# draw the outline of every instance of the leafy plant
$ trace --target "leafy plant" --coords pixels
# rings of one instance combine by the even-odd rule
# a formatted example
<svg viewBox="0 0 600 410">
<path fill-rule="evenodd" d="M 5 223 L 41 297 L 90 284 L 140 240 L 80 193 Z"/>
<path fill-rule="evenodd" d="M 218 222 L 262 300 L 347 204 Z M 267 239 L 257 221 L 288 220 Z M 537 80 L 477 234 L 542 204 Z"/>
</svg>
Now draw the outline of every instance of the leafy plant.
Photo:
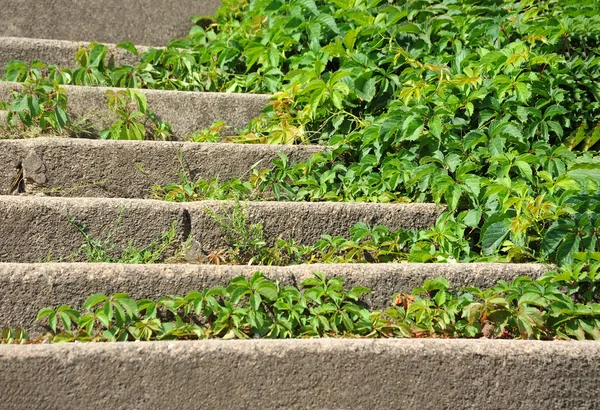
<svg viewBox="0 0 600 410">
<path fill-rule="evenodd" d="M 169 124 L 163 121 L 159 120 L 153 112 L 149 110 L 146 97 L 142 92 L 132 89 L 127 89 L 116 91 L 110 90 L 106 91 L 106 95 L 109 108 L 120 118 L 114 122 L 111 127 L 100 132 L 99 137 L 102 139 L 125 140 L 138 140 L 153 139 L 166 140 L 170 138 L 171 134 L 171 129 Z"/>
<path fill-rule="evenodd" d="M 69 122 L 67 111 L 67 99 L 65 91 L 58 82 L 42 78 L 39 71 L 44 65 L 35 62 L 31 67 L 31 75 L 22 85 L 20 90 L 12 92 L 11 101 L 0 103 L 0 109 L 6 110 L 6 124 L 2 133 L 8 133 L 28 129 L 35 129 L 40 133 L 46 133 L 63 134 Z"/>
<path fill-rule="evenodd" d="M 23 329 L 7 328 L 0 328 L 0 344 L 24 344 L 28 343 L 30 339 L 29 335 L 27 331 Z"/>
<path fill-rule="evenodd" d="M 328 278 L 317 272 L 298 287 L 283 286 L 266 278 L 262 273 L 232 279 L 228 285 L 190 292 L 185 296 L 165 296 L 157 300 L 145 299 L 135 301 L 122 293 L 109 296 L 97 294 L 88 297 L 80 311 L 65 305 L 56 308 L 42 308 L 37 319 L 46 322 L 51 333 L 43 338 L 54 342 L 89 341 L 164 340 L 218 338 L 228 339 L 318 337 L 436 337 L 542 339 L 600 339 L 600 306 L 597 289 L 600 283 L 599 265 L 578 264 L 573 268 L 551 272 L 536 280 L 525 277 L 516 278 L 509 283 L 501 281 L 489 289 L 469 288 L 455 291 L 443 277 L 427 280 L 410 294 L 398 293 L 386 310 L 369 310 L 359 301 L 362 295 L 370 293 L 369 289 L 359 286 L 347 291 L 340 278 Z"/>
<path fill-rule="evenodd" d="M 452 0 L 392 1 L 251 0 L 243 2 L 225 1 L 213 21 L 192 28 L 187 37 L 173 40 L 166 48 L 141 53 L 138 65 L 114 66 L 104 47 L 96 44 L 78 54 L 79 67 L 72 71 L 49 66 L 48 78 L 61 84 L 79 84 L 200 91 L 273 93 L 273 98 L 261 117 L 240 133 L 239 141 L 271 143 L 321 143 L 329 149 L 298 165 L 279 157 L 270 169 L 254 172 L 246 178 L 229 181 L 181 181 L 155 191 L 161 198 L 180 201 L 210 198 L 380 202 L 435 202 L 445 204 L 448 210 L 432 228 L 411 239 L 410 261 L 541 261 L 567 265 L 599 250 L 594 202 L 600 188 L 598 145 L 600 133 L 599 3 L 569 0 L 456 2 Z M 4 78 L 24 82 L 32 69 L 18 62 L 11 64 Z"/>
<path fill-rule="evenodd" d="M 184 140 L 188 140 L 194 142 L 200 142 L 198 143 L 206 142 L 213 143 L 220 142 L 222 138 L 221 133 L 227 126 L 221 121 L 217 121 L 209 127 L 209 129 L 204 130 L 200 130 L 194 133 L 187 137 L 184 137 Z"/>
</svg>

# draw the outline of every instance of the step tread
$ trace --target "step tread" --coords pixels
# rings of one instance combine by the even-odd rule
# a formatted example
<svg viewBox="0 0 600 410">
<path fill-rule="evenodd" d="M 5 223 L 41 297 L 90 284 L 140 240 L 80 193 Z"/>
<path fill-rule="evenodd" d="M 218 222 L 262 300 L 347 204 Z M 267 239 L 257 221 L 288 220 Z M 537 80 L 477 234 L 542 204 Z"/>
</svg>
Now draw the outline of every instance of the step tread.
<svg viewBox="0 0 600 410">
<path fill-rule="evenodd" d="M 182 137 L 199 130 L 207 129 L 216 122 L 223 121 L 228 128 L 223 129 L 222 136 L 235 135 L 235 131 L 245 127 L 253 119 L 259 116 L 266 105 L 271 96 L 266 94 L 203 92 L 137 89 L 146 95 L 148 102 L 148 108 L 154 112 L 158 118 L 171 124 L 174 137 Z M 108 107 L 105 93 L 110 90 L 115 91 L 123 90 L 123 88 L 92 86 L 63 86 L 67 94 L 69 114 L 72 120 L 84 118 L 91 122 L 95 131 L 110 127 L 118 117 Z M 22 83 L 0 81 L 0 101 L 9 101 L 13 90 L 21 90 Z"/>
<path fill-rule="evenodd" d="M 53 258 L 65 257 L 78 250 L 83 242 L 82 236 L 66 218 L 71 217 L 81 224 L 85 224 L 92 236 L 104 238 L 112 232 L 111 240 L 119 246 L 125 246 L 131 241 L 134 247 L 144 247 L 170 228 L 173 222 L 177 223 L 176 239 L 183 242 L 192 233 L 195 242 L 208 251 L 223 248 L 224 244 L 216 223 L 206 212 L 207 207 L 223 214 L 232 208 L 235 203 L 224 201 L 204 201 L 185 203 L 173 203 L 144 199 L 80 198 L 63 198 L 39 196 L 0 196 L 0 224 L 3 228 L 3 234 L 0 238 L 0 262 L 35 262 L 45 260 L 50 251 Z M 322 234 L 347 235 L 351 227 L 360 222 L 385 225 L 393 230 L 401 228 L 422 229 L 431 226 L 444 209 L 433 204 L 407 204 L 274 202 L 250 202 L 246 204 L 249 222 L 263 222 L 265 238 L 270 244 L 278 237 L 287 238 L 292 237 L 297 244 L 312 244 L 319 240 Z"/>
<path fill-rule="evenodd" d="M 22 61 L 29 64 L 35 60 L 40 61 L 48 65 L 55 65 L 61 68 L 75 69 L 77 66 L 75 59 L 77 52 L 80 48 L 87 48 L 91 42 L 81 41 L 29 38 L 17 37 L 0 37 L 0 76 L 3 72 L 10 61 L 17 60 Z M 103 44 L 108 47 L 109 55 L 113 55 L 115 65 L 136 65 L 140 60 L 140 56 L 132 53 L 123 49 L 117 48 L 115 44 Z M 136 46 L 138 52 L 142 53 L 148 50 L 150 47 L 142 46 Z"/>
<path fill-rule="evenodd" d="M 165 142 L 157 141 L 111 141 L 46 137 L 23 140 L 0 140 L 0 163 L 7 164 L 0 169 L 0 194 L 10 194 L 14 187 L 14 182 L 21 168 L 24 179 L 24 192 L 32 194 L 43 193 L 53 196 L 151 198 L 153 185 L 163 186 L 181 181 L 177 174 L 182 172 L 191 180 L 218 178 L 222 182 L 235 178 L 246 179 L 250 176 L 252 167 L 259 169 L 271 168 L 273 160 L 279 158 L 278 153 L 286 154 L 291 162 L 300 162 L 308 159 L 312 154 L 322 151 L 324 147 L 312 145 L 275 145 L 253 144 Z"/>
<path fill-rule="evenodd" d="M 421 339 L 369 340 L 314 339 L 310 340 L 282 340 L 159 342 L 0 346 L 0 380 L 4 408 L 10 410 L 20 408 L 187 408 L 193 400 L 209 408 L 386 408 L 429 408 L 513 408 L 517 402 L 519 408 L 595 408 L 597 404 L 600 342 L 555 342 L 488 340 L 425 340 Z"/>
<path fill-rule="evenodd" d="M 525 276 L 536 278 L 547 272 L 549 268 L 538 264 L 503 264 L 499 263 L 445 264 L 392 263 L 386 264 L 316 264 L 279 267 L 271 266 L 172 264 L 131 265 L 96 263 L 48 263 L 34 264 L 0 263 L 0 300 L 11 300 L 0 305 L 0 327 L 26 328 L 33 334 L 43 333 L 45 329 L 35 320 L 38 310 L 44 307 L 67 304 L 73 307 L 80 307 L 88 296 L 98 293 L 111 294 L 126 292 L 134 299 L 151 298 L 155 299 L 167 295 L 186 295 L 189 291 L 227 285 L 231 279 L 240 276 L 250 277 L 259 271 L 272 281 L 277 280 L 283 286 L 300 284 L 303 280 L 313 276 L 312 272 L 322 272 L 328 277 L 343 278 L 345 287 L 365 286 L 374 292 L 360 298 L 370 309 L 383 309 L 389 307 L 394 294 L 398 292 L 407 293 L 420 286 L 426 280 L 443 276 L 456 289 L 467 286 L 491 287 L 500 279 L 509 282 L 516 277 Z"/>
</svg>

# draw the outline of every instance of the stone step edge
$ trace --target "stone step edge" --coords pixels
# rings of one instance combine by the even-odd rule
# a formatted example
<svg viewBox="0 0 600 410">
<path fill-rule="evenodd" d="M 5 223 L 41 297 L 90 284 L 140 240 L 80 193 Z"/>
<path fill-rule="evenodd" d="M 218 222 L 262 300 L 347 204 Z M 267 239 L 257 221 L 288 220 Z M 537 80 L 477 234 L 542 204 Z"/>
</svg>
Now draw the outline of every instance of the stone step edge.
<svg viewBox="0 0 600 410">
<path fill-rule="evenodd" d="M 448 280 L 454 289 L 469 286 L 487 288 L 495 285 L 497 280 L 510 281 L 516 277 L 527 276 L 535 279 L 547 272 L 550 268 L 539 264 L 474 263 L 470 264 L 417 264 L 413 263 L 367 264 L 320 264 L 279 267 L 273 266 L 248 266 L 173 264 L 131 265 L 96 263 L 48 263 L 32 264 L 0 263 L 0 301 L 0 328 L 27 328 L 32 335 L 45 333 L 45 328 L 35 320 L 39 310 L 44 307 L 53 307 L 65 304 L 79 308 L 88 296 L 98 293 L 106 294 L 125 293 L 135 299 L 151 298 L 155 299 L 168 295 L 184 295 L 193 290 L 200 290 L 215 286 L 226 286 L 231 279 L 240 276 L 250 277 L 256 272 L 263 272 L 268 279 L 279 282 L 283 286 L 297 286 L 316 272 L 324 273 L 329 278 L 336 277 L 344 280 L 344 286 L 348 289 L 358 286 L 364 286 L 374 291 L 360 300 L 372 309 L 384 309 L 390 306 L 394 294 L 398 292 L 408 293 L 423 284 L 425 280 L 442 277 Z"/>
<path fill-rule="evenodd" d="M 15 37 L 0 37 L 0 75 L 4 74 L 8 63 L 14 60 L 18 60 L 30 65 L 35 59 L 47 65 L 55 65 L 61 68 L 75 69 L 78 65 L 75 60 L 76 55 L 80 48 L 88 48 L 92 43 L 83 41 L 61 40 Z M 104 44 L 108 48 L 107 59 L 106 63 L 108 63 L 108 58 L 113 57 L 115 66 L 126 65 L 137 65 L 140 60 L 140 55 L 136 55 L 126 50 L 117 47 L 117 44 Z M 138 53 L 141 54 L 149 50 L 151 47 L 135 45 Z M 154 47 L 158 49 L 162 47 Z"/>
<path fill-rule="evenodd" d="M 70 255 L 77 251 L 84 242 L 81 234 L 66 218 L 73 218 L 78 224 L 87 226 L 89 234 L 97 238 L 105 238 L 111 234 L 111 241 L 122 248 L 131 243 L 138 248 L 147 246 L 175 223 L 175 242 L 182 243 L 192 235 L 194 239 L 187 256 L 193 260 L 201 257 L 205 251 L 212 251 L 223 248 L 224 243 L 217 224 L 207 213 L 206 208 L 221 214 L 230 214 L 236 202 L 226 201 L 205 201 L 178 203 L 144 199 L 79 198 L 64 198 L 41 196 L 0 196 L 0 224 L 3 233 L 0 237 L 0 262 L 37 262 L 46 260 L 50 254 L 52 261 Z M 249 223 L 263 223 L 265 239 L 271 244 L 277 238 L 294 238 L 296 244 L 314 244 L 324 234 L 347 236 L 350 229 L 358 222 L 384 225 L 393 230 L 401 228 L 414 229 L 423 229 L 433 225 L 444 208 L 431 204 L 393 204 L 330 202 L 274 202 L 247 202 L 240 205 L 247 210 Z"/>
<path fill-rule="evenodd" d="M 88 197 L 152 198 L 152 187 L 182 182 L 177 173 L 183 173 L 190 181 L 217 179 L 222 182 L 235 178 L 246 179 L 251 176 L 253 167 L 264 169 L 272 167 L 272 161 L 279 158 L 278 153 L 285 154 L 291 163 L 308 160 L 312 154 L 323 151 L 325 147 L 312 145 L 282 145 L 137 141 L 114 141 L 42 137 L 24 140 L 0 140 L 0 164 L 5 164 L 0 170 L 0 195 L 22 192 L 32 194 L 43 193 L 51 196 Z M 15 185 L 20 175 L 22 179 L 21 185 Z"/>
<path fill-rule="evenodd" d="M 251 120 L 259 116 L 272 95 L 265 94 L 201 92 L 164 90 L 136 89 L 146 95 L 149 109 L 153 111 L 159 119 L 171 124 L 173 135 L 177 138 L 182 138 L 197 131 L 207 129 L 216 122 L 221 121 L 227 126 L 222 132 L 224 136 L 235 135 L 236 130 L 246 127 Z M 108 107 L 105 92 L 124 90 L 123 88 L 92 86 L 76 86 L 64 85 L 68 101 L 68 109 L 72 119 L 85 119 L 91 128 L 92 132 L 98 133 L 103 129 L 110 127 L 118 118 Z M 13 91 L 22 89 L 22 83 L 0 81 L 0 101 L 9 101 Z"/>
<path fill-rule="evenodd" d="M 0 345 L 0 392 L 5 410 L 28 408 L 188 408 L 191 402 L 210 408 L 424 408 L 513 408 L 518 402 L 518 407 L 528 409 L 553 408 L 596 408 L 600 391 L 598 384 L 600 343 L 490 340 L 396 339 L 360 340 L 339 339 L 202 341 L 35 345 Z"/>
</svg>

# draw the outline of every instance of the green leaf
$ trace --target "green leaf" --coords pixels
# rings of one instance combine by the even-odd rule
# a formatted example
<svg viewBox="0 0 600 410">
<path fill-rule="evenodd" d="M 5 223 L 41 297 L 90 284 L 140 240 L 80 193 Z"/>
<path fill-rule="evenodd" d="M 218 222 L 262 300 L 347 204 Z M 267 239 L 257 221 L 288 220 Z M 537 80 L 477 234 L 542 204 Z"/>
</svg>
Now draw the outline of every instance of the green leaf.
<svg viewBox="0 0 600 410">
<path fill-rule="evenodd" d="M 91 309 L 100 303 L 104 302 L 108 300 L 107 296 L 103 294 L 95 294 L 90 296 L 86 299 L 86 300 L 83 305 L 83 309 Z"/>
<path fill-rule="evenodd" d="M 72 323 L 71 319 L 67 313 L 65 312 L 58 312 L 58 316 L 59 316 L 62 322 L 63 326 L 67 332 L 70 332 Z"/>
<path fill-rule="evenodd" d="M 370 102 L 375 97 L 376 91 L 376 78 L 372 76 L 372 73 L 367 73 L 356 80 L 355 85 L 356 86 L 355 91 L 358 97 L 363 100 Z"/>
<path fill-rule="evenodd" d="M 42 319 L 50 316 L 55 315 L 55 313 L 54 309 L 47 307 L 41 309 L 40 310 L 37 315 L 36 320 L 40 321 Z"/>
<path fill-rule="evenodd" d="M 540 307 L 544 307 L 547 306 L 547 301 L 540 295 L 536 293 L 529 292 L 524 294 L 519 298 L 518 303 L 519 305 L 524 304 L 536 306 Z"/>
<path fill-rule="evenodd" d="M 519 170 L 521 173 L 528 181 L 533 182 L 533 172 L 531 167 L 527 162 L 523 161 L 515 161 L 514 164 Z"/>
<path fill-rule="evenodd" d="M 340 31 L 337 25 L 333 16 L 326 14 L 319 14 L 315 20 L 317 22 L 328 27 L 330 30 L 337 34 L 340 34 Z"/>
<path fill-rule="evenodd" d="M 259 292 L 251 294 L 249 301 L 251 306 L 255 311 L 259 309 L 262 302 L 262 300 L 260 294 L 258 293 Z"/>
<path fill-rule="evenodd" d="M 56 107 L 55 109 L 55 113 L 56 117 L 59 127 L 63 128 L 67 125 L 68 121 L 68 117 L 66 112 L 60 107 Z"/>
<path fill-rule="evenodd" d="M 557 105 L 551 105 L 545 110 L 543 118 L 548 119 L 553 117 L 557 115 L 563 115 L 567 113 L 568 112 L 564 107 Z"/>
<path fill-rule="evenodd" d="M 441 137 L 443 130 L 442 124 L 440 118 L 437 116 L 435 116 L 429 121 L 428 126 L 430 131 L 432 135 L 433 135 L 437 138 L 441 138 Z"/>
<path fill-rule="evenodd" d="M 499 247 L 509 233 L 510 220 L 511 218 L 506 215 L 500 215 L 488 219 L 482 228 L 482 241 L 481 239 L 482 253 L 485 255 L 492 255 Z"/>
<path fill-rule="evenodd" d="M 259 286 L 257 287 L 256 291 L 267 299 L 267 300 L 272 301 L 276 300 L 278 295 L 278 290 L 276 286 L 276 285 L 269 281 L 264 280 L 266 281 L 261 282 Z"/>
<path fill-rule="evenodd" d="M 561 244 L 558 248 L 556 254 L 556 259 L 559 265 L 571 264 L 573 261 L 573 255 L 579 248 L 581 241 L 581 237 L 573 233 L 572 233 L 565 236 Z"/>
<path fill-rule="evenodd" d="M 575 228 L 574 222 L 570 221 L 561 221 L 553 224 L 546 232 L 542 240 L 540 249 L 541 253 L 547 257 L 553 253 L 554 251 L 567 235 L 570 230 Z"/>
<path fill-rule="evenodd" d="M 315 15 L 318 15 L 319 13 L 318 9 L 314 0 L 293 0 L 294 3 L 299 5 L 303 8 L 308 10 Z"/>
<path fill-rule="evenodd" d="M 133 43 L 128 41 L 124 41 L 116 45 L 116 49 L 117 48 L 123 49 L 132 53 L 135 55 L 138 55 L 139 53 L 137 49 Z"/>
<path fill-rule="evenodd" d="M 519 101 L 523 103 L 527 103 L 529 99 L 530 99 L 532 94 L 529 88 L 530 87 L 527 83 L 517 82 L 514 87 L 516 92 L 517 98 Z"/>
<path fill-rule="evenodd" d="M 49 326 L 53 333 L 57 333 L 57 317 L 56 315 L 52 315 L 48 317 L 48 326 Z"/>
<path fill-rule="evenodd" d="M 470 227 L 475 228 L 479 226 L 479 223 L 481 219 L 482 213 L 481 209 L 472 209 L 474 210 L 469 210 L 465 215 L 463 219 L 463 223 Z"/>
<path fill-rule="evenodd" d="M 568 176 L 576 180 L 584 185 L 587 180 L 593 181 L 596 185 L 600 185 L 600 163 L 578 163 L 570 167 L 567 173 Z"/>
<path fill-rule="evenodd" d="M 113 299 L 117 302 L 126 310 L 127 314 L 131 317 L 136 317 L 138 309 L 137 308 L 137 303 L 133 300 L 126 294 L 116 294 L 118 295 L 113 295 Z"/>
</svg>

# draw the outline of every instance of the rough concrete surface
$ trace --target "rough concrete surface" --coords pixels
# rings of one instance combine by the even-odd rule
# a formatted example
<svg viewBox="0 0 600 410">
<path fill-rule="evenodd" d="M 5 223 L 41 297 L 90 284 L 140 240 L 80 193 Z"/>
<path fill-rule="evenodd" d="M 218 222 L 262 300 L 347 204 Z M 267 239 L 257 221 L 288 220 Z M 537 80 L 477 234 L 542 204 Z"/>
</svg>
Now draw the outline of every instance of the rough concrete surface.
<svg viewBox="0 0 600 410">
<path fill-rule="evenodd" d="M 372 226 L 379 224 L 384 225 L 393 230 L 401 228 L 414 229 L 421 229 L 433 225 L 442 210 L 433 204 L 423 204 L 419 203 L 401 204 L 310 202 L 251 202 L 247 212 L 249 222 L 254 223 L 262 222 L 266 238 L 293 238 L 298 243 L 307 244 L 319 239 L 323 233 L 347 236 L 350 229 L 358 222 L 364 222 Z M 203 239 L 209 243 L 217 243 L 219 239 L 218 224 L 211 218 L 192 218 L 191 232 L 203 232 Z M 233 206 L 232 202 L 215 201 L 187 202 L 186 207 L 192 215 L 203 215 L 203 210 L 208 207 L 223 215 L 230 214 Z"/>
<path fill-rule="evenodd" d="M 48 257 L 54 260 L 71 255 L 84 243 L 84 238 L 66 218 L 73 217 L 79 224 L 87 226 L 89 234 L 97 238 L 105 238 L 111 235 L 111 241 L 124 248 L 130 239 L 135 247 L 146 246 L 163 233 L 168 231 L 173 221 L 177 222 L 177 239 L 182 242 L 188 235 L 189 217 L 184 207 L 160 201 L 113 200 L 80 198 L 67 200 L 47 197 L 25 197 L 9 196 L 0 198 L 0 261 L 32 262 L 44 260 Z"/>
<path fill-rule="evenodd" d="M 398 292 L 409 292 L 422 285 L 425 280 L 443 276 L 456 288 L 467 286 L 490 287 L 501 279 L 509 281 L 519 276 L 539 277 L 549 269 L 545 266 L 534 264 L 324 264 L 290 266 L 284 267 L 262 266 L 198 265 L 137 265 L 70 263 L 48 263 L 32 264 L 0 263 L 0 327 L 25 328 L 35 335 L 46 332 L 45 328 L 35 320 L 38 310 L 44 307 L 66 304 L 79 308 L 88 296 L 97 293 L 110 294 L 126 292 L 134 299 L 151 298 L 155 299 L 167 295 L 184 295 L 193 290 L 200 290 L 219 285 L 226 286 L 232 278 L 239 276 L 251 277 L 257 271 L 263 272 L 266 277 L 283 285 L 298 285 L 305 279 L 313 276 L 312 272 L 321 272 L 330 277 L 342 278 L 347 289 L 357 286 L 366 286 L 374 292 L 361 298 L 368 308 L 383 309 L 390 306 L 393 295 Z"/>
<path fill-rule="evenodd" d="M 66 218 L 71 216 L 80 224 L 85 224 L 91 236 L 101 239 L 112 233 L 111 240 L 119 247 L 124 247 L 130 241 L 138 248 L 146 246 L 169 228 L 174 221 L 178 225 L 177 238 L 182 241 L 192 235 L 196 244 L 206 251 L 223 248 L 224 244 L 216 224 L 206 211 L 207 207 L 224 216 L 233 204 L 220 201 L 203 201 L 192 203 L 170 203 L 154 200 L 91 198 L 60 198 L 41 196 L 0 196 L 0 262 L 36 262 L 44 260 L 50 255 L 53 260 L 71 255 L 83 244 L 83 237 Z M 311 244 L 319 240 L 322 234 L 345 235 L 354 224 L 361 221 L 374 224 L 386 224 L 390 229 L 407 228 L 424 228 L 432 225 L 442 210 L 433 204 L 385 204 L 249 202 L 246 206 L 250 222 L 264 222 L 265 240 L 271 244 L 276 237 L 286 238 L 293 237 L 298 244 Z"/>
<path fill-rule="evenodd" d="M 159 0 L 146 0 L 142 2 L 134 0 L 106 0 L 102 1 L 88 0 L 67 1 L 63 0 L 2 0 L 0 11 L 0 36 L 9 37 L 20 37 L 115 43 L 130 41 L 136 44 L 159 46 L 166 45 L 171 39 L 186 36 L 192 26 L 191 16 L 213 15 L 221 4 L 221 0 L 179 0 L 175 2 L 167 2 Z"/>
<path fill-rule="evenodd" d="M 108 141 L 60 138 L 37 138 L 25 140 L 0 140 L 0 195 L 10 194 L 16 177 L 22 171 L 24 180 L 24 191 L 31 194 L 44 193 L 52 196 L 87 197 L 152 198 L 152 187 L 156 185 L 163 186 L 181 181 L 177 174 L 182 172 L 192 180 L 217 178 L 221 181 L 249 176 L 254 165 L 257 169 L 269 168 L 279 152 L 286 154 L 291 162 L 307 160 L 313 153 L 321 151 L 323 147 L 313 145 L 297 146 L 255 145 L 141 141 Z"/>
<path fill-rule="evenodd" d="M 90 42 L 80 42 L 64 40 L 32 39 L 28 38 L 8 37 L 0 37 L 0 74 L 3 73 L 8 63 L 13 60 L 19 60 L 28 63 L 38 60 L 48 65 L 53 65 L 73 69 L 77 66 L 75 60 L 77 51 L 82 47 L 87 48 Z M 108 58 L 113 57 L 115 65 L 136 65 L 139 61 L 139 56 L 125 50 L 116 48 L 116 44 L 105 44 L 109 49 Z M 141 46 L 136 46 L 140 53 L 146 51 L 149 47 Z"/>
<path fill-rule="evenodd" d="M 214 122 L 223 121 L 228 128 L 223 129 L 222 135 L 235 135 L 235 131 L 244 127 L 254 118 L 260 115 L 271 95 L 261 94 L 196 92 L 138 89 L 146 95 L 149 109 L 153 111 L 159 119 L 170 123 L 174 137 L 182 137 L 200 130 L 208 129 Z M 106 92 L 124 90 L 120 88 L 77 86 L 64 86 L 68 99 L 68 107 L 71 120 L 80 119 L 85 119 L 89 126 L 92 133 L 97 133 L 113 124 L 119 118 L 108 108 Z M 13 82 L 0 82 L 0 101 L 9 100 L 12 91 L 21 89 L 22 84 Z"/>
<path fill-rule="evenodd" d="M 0 346 L 0 393 L 4 409 L 102 409 L 123 408 L 132 409 L 163 408 L 236 408 L 452 409 L 591 409 L 600 407 L 600 342 L 555 342 L 488 340 L 369 340 L 314 339 L 310 340 L 275 340 L 117 343 L 108 344 L 12 345 Z"/>
</svg>

